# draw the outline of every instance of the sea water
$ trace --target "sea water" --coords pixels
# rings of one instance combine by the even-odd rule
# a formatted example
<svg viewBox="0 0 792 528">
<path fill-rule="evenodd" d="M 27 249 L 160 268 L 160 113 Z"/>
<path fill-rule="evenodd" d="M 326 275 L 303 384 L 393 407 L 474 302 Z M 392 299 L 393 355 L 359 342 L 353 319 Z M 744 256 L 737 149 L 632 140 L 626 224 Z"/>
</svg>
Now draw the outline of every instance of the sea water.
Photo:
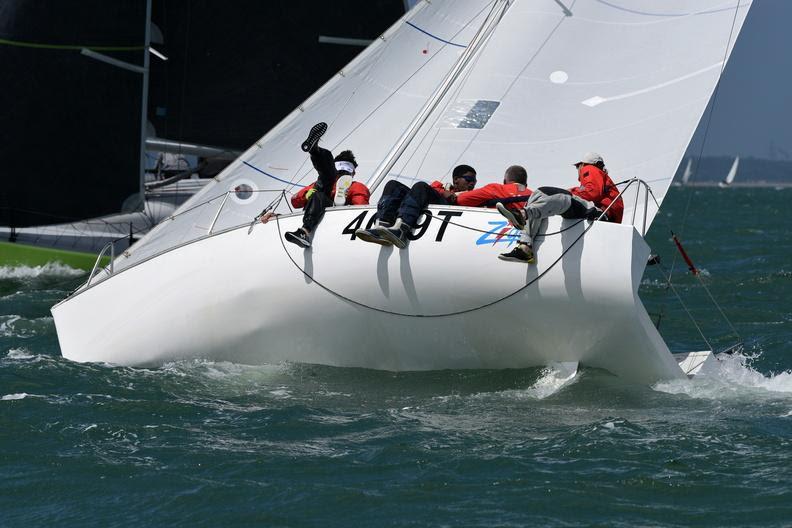
<svg viewBox="0 0 792 528">
<path fill-rule="evenodd" d="M 571 378 L 561 365 L 525 370 L 397 373 L 291 364 L 252 366 L 195 360 L 146 369 L 72 363 L 61 358 L 49 308 L 85 279 L 82 273 L 57 264 L 39 268 L 0 268 L 0 526 L 746 526 L 791 526 L 792 518 L 792 243 L 787 216 L 792 190 L 752 189 L 674 189 L 648 238 L 662 265 L 648 268 L 641 286 L 641 296 L 673 351 L 725 349 L 739 340 L 722 315 L 727 316 L 745 347 L 709 366 L 702 377 L 647 386 L 628 383 L 601 370 L 583 370 Z M 722 313 L 675 253 L 668 227 L 676 230 Z M 663 278 L 673 268 L 673 283 L 684 308 Z"/>
</svg>

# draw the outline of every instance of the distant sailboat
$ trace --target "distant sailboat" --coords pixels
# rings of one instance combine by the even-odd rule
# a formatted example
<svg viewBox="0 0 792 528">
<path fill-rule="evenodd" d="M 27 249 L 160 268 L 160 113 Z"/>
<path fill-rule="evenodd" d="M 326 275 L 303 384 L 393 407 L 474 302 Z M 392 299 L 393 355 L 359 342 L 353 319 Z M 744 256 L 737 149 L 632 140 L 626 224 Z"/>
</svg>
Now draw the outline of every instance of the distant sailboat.
<svg viewBox="0 0 792 528">
<path fill-rule="evenodd" d="M 738 168 L 739 164 L 739 156 L 737 156 L 734 161 L 731 167 L 729 172 L 726 177 L 723 181 L 719 183 L 719 188 L 725 188 L 730 186 L 734 180 L 737 173 Z"/>
<path fill-rule="evenodd" d="M 692 159 L 689 158 L 685 169 L 682 176 L 681 182 L 676 182 L 674 186 L 683 186 L 687 185 L 692 174 Z"/>
</svg>

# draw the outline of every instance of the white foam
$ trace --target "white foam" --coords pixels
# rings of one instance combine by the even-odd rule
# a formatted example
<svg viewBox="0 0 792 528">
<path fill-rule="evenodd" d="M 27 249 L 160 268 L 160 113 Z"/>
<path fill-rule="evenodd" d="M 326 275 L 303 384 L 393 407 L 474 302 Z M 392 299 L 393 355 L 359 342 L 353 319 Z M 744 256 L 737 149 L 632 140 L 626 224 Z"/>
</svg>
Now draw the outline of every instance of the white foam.
<svg viewBox="0 0 792 528">
<path fill-rule="evenodd" d="M 85 270 L 76 269 L 59 262 L 50 262 L 42 266 L 0 266 L 0 279 L 19 279 L 36 278 L 42 276 L 50 276 L 73 277 L 85 274 Z"/>
<path fill-rule="evenodd" d="M 534 397 L 538 399 L 544 399 L 572 383 L 576 376 L 577 372 L 577 365 L 572 363 L 559 363 L 550 365 L 544 369 L 539 379 L 526 391 Z"/>
<path fill-rule="evenodd" d="M 27 360 L 36 358 L 36 355 L 32 354 L 31 352 L 24 348 L 13 348 L 8 350 L 6 357 L 13 360 Z"/>
<path fill-rule="evenodd" d="M 12 394 L 8 394 L 1 397 L 0 396 L 0 401 L 20 400 L 25 398 L 30 395 L 26 393 L 14 393 Z"/>
<path fill-rule="evenodd" d="M 0 316 L 0 336 L 7 337 L 12 336 L 13 332 L 14 324 L 21 319 L 21 316 L 12 314 L 10 315 Z"/>
<path fill-rule="evenodd" d="M 535 399 L 540 400 L 548 397 L 558 392 L 565 387 L 571 385 L 577 378 L 577 363 L 553 363 L 549 365 L 542 370 L 538 379 L 529 387 L 525 389 L 500 391 L 498 394 L 502 396 Z"/>
<path fill-rule="evenodd" d="M 14 337 L 27 338 L 32 337 L 41 331 L 45 331 L 51 326 L 53 319 L 49 316 L 32 319 L 24 319 L 18 315 L 11 314 L 0 316 L 0 337 Z"/>
<path fill-rule="evenodd" d="M 659 383 L 654 386 L 654 390 L 675 394 L 684 394 L 696 398 L 719 399 L 731 397 L 738 398 L 750 395 L 767 395 L 792 394 L 792 372 L 788 371 L 776 374 L 764 375 L 750 366 L 750 361 L 755 358 L 738 354 L 719 356 L 717 361 L 711 362 L 700 374 L 689 380 L 677 380 Z"/>
</svg>

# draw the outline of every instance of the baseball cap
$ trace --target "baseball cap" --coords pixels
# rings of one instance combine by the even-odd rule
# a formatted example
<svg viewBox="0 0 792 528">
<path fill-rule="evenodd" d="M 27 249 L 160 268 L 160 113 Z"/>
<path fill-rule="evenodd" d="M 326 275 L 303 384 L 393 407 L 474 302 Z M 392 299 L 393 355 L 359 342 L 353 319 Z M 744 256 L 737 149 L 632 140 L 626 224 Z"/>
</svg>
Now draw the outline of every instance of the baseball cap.
<svg viewBox="0 0 792 528">
<path fill-rule="evenodd" d="M 598 154 L 594 152 L 587 152 L 581 159 L 580 161 L 574 163 L 573 165 L 584 164 L 590 165 L 594 165 L 598 163 L 603 163 L 603 158 Z"/>
</svg>

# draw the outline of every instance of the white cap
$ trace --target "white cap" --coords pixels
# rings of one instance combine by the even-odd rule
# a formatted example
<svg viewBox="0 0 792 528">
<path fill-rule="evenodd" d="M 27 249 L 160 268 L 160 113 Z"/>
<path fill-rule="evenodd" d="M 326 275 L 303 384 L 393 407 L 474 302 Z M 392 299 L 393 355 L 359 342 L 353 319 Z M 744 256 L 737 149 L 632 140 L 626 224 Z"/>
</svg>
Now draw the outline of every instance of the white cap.
<svg viewBox="0 0 792 528">
<path fill-rule="evenodd" d="M 580 160 L 573 165 L 582 164 L 594 165 L 598 163 L 604 163 L 602 156 L 594 152 L 587 152 Z"/>
<path fill-rule="evenodd" d="M 348 161 L 335 161 L 335 167 L 337 171 L 345 171 L 351 174 L 355 174 L 355 168 L 354 164 Z"/>
</svg>

